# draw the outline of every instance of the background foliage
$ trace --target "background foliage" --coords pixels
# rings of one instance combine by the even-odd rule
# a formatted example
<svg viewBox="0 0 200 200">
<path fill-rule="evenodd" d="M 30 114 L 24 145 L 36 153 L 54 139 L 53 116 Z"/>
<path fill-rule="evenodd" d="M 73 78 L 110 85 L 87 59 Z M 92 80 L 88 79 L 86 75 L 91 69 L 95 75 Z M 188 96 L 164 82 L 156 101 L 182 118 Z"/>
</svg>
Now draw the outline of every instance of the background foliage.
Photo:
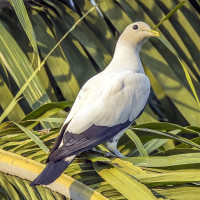
<svg viewBox="0 0 200 200">
<path fill-rule="evenodd" d="M 56 0 L 50 0 L 25 1 L 26 10 L 21 1 L 6 1 L 0 0 L 0 112 L 1 116 L 0 135 L 0 148 L 43 163 L 47 157 L 46 153 L 53 143 L 59 131 L 59 128 L 80 88 L 89 78 L 104 69 L 109 63 L 112 57 L 117 39 L 126 26 L 134 21 L 142 20 L 154 28 L 180 1 L 178 0 L 159 1 L 147 0 L 98 0 L 98 8 L 89 13 L 67 36 L 48 58 L 31 82 L 27 81 L 38 67 L 40 62 L 45 58 L 63 36 L 93 5 L 89 0 L 62 1 Z M 68 167 L 66 173 L 81 182 L 105 196 L 112 199 L 154 199 L 158 198 L 183 199 L 198 199 L 200 191 L 198 186 L 199 178 L 199 158 L 200 109 L 194 98 L 184 73 L 178 60 L 158 39 L 152 38 L 142 48 L 141 57 L 146 73 L 150 79 L 152 91 L 145 111 L 135 124 L 120 141 L 119 148 L 122 153 L 129 157 L 125 159 L 103 158 L 101 154 L 88 152 L 83 154 Z M 199 19 L 200 1 L 186 1 L 182 7 L 157 29 L 161 34 L 174 48 L 189 71 L 198 96 L 200 98 L 200 62 L 199 57 L 200 47 L 199 38 L 200 32 Z M 2 199 L 14 199 L 10 196 L 14 193 L 16 199 L 50 199 L 61 199 L 66 198 L 40 186 L 33 188 L 29 187 L 28 181 L 9 175 L 1 173 L 1 185 L 0 192 Z M 16 94 L 21 91 L 24 84 L 28 85 L 20 97 L 16 98 Z M 50 131 L 38 131 L 43 128 L 50 128 Z M 98 146 L 102 152 L 106 151 L 102 145 Z M 44 143 L 39 141 L 39 137 Z"/>
</svg>

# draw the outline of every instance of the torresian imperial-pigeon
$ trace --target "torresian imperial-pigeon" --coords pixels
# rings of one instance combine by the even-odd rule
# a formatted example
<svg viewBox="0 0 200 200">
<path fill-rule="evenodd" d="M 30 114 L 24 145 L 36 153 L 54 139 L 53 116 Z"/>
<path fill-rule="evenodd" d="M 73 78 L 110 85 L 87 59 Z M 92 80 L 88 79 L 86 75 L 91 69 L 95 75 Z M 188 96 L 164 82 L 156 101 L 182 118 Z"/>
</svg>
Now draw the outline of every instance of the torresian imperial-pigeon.
<svg viewBox="0 0 200 200">
<path fill-rule="evenodd" d="M 46 185 L 55 181 L 69 165 L 77 155 L 84 151 L 91 149 L 100 144 L 105 142 L 106 147 L 110 152 L 118 157 L 124 157 L 118 150 L 117 147 L 118 140 L 124 133 L 129 126 L 133 123 L 135 119 L 139 117 L 143 111 L 148 99 L 150 91 L 150 83 L 148 78 L 145 74 L 139 55 L 142 46 L 150 37 L 159 35 L 157 31 L 152 30 L 145 22 L 136 22 L 127 26 L 119 38 L 116 47 L 114 55 L 112 60 L 105 70 L 91 78 L 84 84 L 79 93 L 72 108 L 63 125 L 47 160 L 47 165 L 41 173 L 31 184 L 33 186 L 39 184 Z"/>
</svg>

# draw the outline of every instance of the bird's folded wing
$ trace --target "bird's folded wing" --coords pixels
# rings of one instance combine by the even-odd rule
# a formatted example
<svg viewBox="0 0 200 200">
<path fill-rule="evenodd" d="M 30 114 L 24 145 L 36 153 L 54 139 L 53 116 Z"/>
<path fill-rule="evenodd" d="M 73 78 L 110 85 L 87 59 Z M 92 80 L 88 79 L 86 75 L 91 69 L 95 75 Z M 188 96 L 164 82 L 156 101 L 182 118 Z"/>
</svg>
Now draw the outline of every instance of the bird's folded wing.
<svg viewBox="0 0 200 200">
<path fill-rule="evenodd" d="M 75 134 L 68 132 L 64 135 L 63 140 L 63 145 L 52 153 L 50 157 L 50 160 L 55 162 L 56 161 L 63 159 L 68 156 L 74 155 L 93 148 L 94 147 L 100 144 L 106 140 L 112 137 L 118 133 L 122 130 L 127 128 L 132 122 L 131 123 L 128 119 L 127 121 L 121 124 L 116 125 L 112 127 L 100 126 L 93 125 L 86 130 L 84 131 L 80 134 Z"/>
<path fill-rule="evenodd" d="M 146 103 L 148 94 L 143 99 L 143 92 L 140 86 L 140 82 L 143 81 L 143 78 L 134 78 L 134 75 L 124 74 L 126 75 L 121 74 L 118 78 L 116 75 L 115 78 L 107 80 L 105 79 L 99 84 L 93 85 L 88 93 L 81 102 L 81 106 L 79 106 L 79 109 L 73 116 L 67 127 L 63 126 L 65 130 L 61 130 L 61 132 L 64 132 L 62 140 L 62 145 L 57 149 L 50 154 L 50 160 L 53 161 L 59 160 L 71 155 L 76 154 L 81 152 L 92 148 L 106 140 L 112 137 L 129 126 L 138 115 L 144 107 L 145 103 Z M 100 86 L 100 84 L 105 84 L 105 87 Z M 134 89 L 134 84 L 137 86 Z"/>
</svg>

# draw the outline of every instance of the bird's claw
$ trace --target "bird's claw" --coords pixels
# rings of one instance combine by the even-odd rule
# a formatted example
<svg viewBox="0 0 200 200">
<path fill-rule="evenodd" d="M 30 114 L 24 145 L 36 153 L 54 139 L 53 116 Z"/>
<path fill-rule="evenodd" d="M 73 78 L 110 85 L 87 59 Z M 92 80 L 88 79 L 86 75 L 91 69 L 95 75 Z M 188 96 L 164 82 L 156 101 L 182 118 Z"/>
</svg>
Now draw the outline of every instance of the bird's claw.
<svg viewBox="0 0 200 200">
<path fill-rule="evenodd" d="M 124 156 L 119 152 L 118 153 L 115 152 L 115 153 L 110 153 L 110 152 L 108 152 L 104 154 L 104 157 L 106 157 L 106 158 L 110 158 L 110 157 L 116 157 L 116 158 L 126 158 L 126 156 Z M 115 154 L 116 153 L 116 154 Z"/>
<path fill-rule="evenodd" d="M 104 154 L 104 157 L 108 158 L 113 157 L 117 157 L 115 154 L 108 152 Z"/>
</svg>

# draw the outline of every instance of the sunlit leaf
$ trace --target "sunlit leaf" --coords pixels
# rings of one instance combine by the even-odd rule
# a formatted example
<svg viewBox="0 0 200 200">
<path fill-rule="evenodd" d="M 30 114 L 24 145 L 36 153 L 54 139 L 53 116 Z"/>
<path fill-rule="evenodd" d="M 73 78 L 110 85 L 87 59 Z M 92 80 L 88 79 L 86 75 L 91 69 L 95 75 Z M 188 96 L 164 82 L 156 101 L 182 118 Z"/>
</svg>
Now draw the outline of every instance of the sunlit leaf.
<svg viewBox="0 0 200 200">
<path fill-rule="evenodd" d="M 25 7 L 23 0 L 10 0 L 12 3 L 13 8 L 14 6 L 15 11 L 20 22 L 30 41 L 36 53 L 38 54 L 37 44 L 36 43 L 36 39 L 32 25 Z"/>
<path fill-rule="evenodd" d="M 163 22 L 167 20 L 179 9 L 184 5 L 185 1 L 181 1 L 178 5 L 165 16 L 153 29 L 155 29 L 159 27 Z"/>
<path fill-rule="evenodd" d="M 46 145 L 35 135 L 29 130 L 26 128 L 20 125 L 21 124 L 13 123 L 17 126 L 29 136 L 37 145 L 47 153 L 49 152 L 48 146 L 47 148 Z"/>
<path fill-rule="evenodd" d="M 144 199 L 157 199 L 151 192 L 151 191 L 139 182 L 134 178 L 124 172 L 118 168 L 105 163 L 98 162 L 92 163 L 99 174 L 101 176 L 121 193 L 128 199 L 139 199 L 137 200 Z"/>
<path fill-rule="evenodd" d="M 141 156 L 144 157 L 148 157 L 148 154 L 146 150 L 143 146 L 139 138 L 134 132 L 135 131 L 133 131 L 129 129 L 126 131 L 126 133 L 131 139 L 135 144 L 137 148 L 140 153 Z"/>
<path fill-rule="evenodd" d="M 181 59 L 178 55 L 174 49 L 169 43 L 168 41 L 163 38 L 164 37 L 158 36 L 160 37 L 156 37 L 162 42 L 163 42 L 163 45 L 164 43 L 166 47 L 176 56 L 180 63 L 185 73 L 186 78 L 194 95 L 196 100 L 200 107 L 199 97 L 198 99 L 198 97 L 195 89 L 191 78 L 189 73 L 186 67 L 183 63 Z"/>
</svg>

